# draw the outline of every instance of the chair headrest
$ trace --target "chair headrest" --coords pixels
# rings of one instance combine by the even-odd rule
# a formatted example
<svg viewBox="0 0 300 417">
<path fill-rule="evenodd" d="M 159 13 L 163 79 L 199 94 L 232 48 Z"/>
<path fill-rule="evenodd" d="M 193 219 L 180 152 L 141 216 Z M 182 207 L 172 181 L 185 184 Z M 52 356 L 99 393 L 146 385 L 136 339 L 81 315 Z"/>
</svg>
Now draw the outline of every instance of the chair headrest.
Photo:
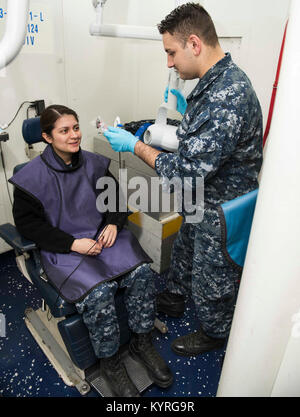
<svg viewBox="0 0 300 417">
<path fill-rule="evenodd" d="M 28 162 L 26 162 L 15 166 L 13 170 L 13 175 L 14 175 L 24 167 L 26 166 Z"/>
<path fill-rule="evenodd" d="M 43 141 L 40 123 L 40 117 L 36 117 L 34 118 L 30 118 L 23 121 L 22 131 L 23 137 L 26 143 L 30 145 Z"/>
</svg>

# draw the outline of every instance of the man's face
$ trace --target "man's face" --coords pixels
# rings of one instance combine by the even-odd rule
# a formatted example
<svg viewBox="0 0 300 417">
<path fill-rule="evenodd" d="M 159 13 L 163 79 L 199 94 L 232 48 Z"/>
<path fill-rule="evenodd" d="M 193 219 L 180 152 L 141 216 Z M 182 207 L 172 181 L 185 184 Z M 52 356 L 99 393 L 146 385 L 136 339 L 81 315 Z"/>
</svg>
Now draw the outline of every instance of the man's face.
<svg viewBox="0 0 300 417">
<path fill-rule="evenodd" d="M 192 45 L 188 40 L 184 47 L 183 44 L 179 39 L 172 35 L 168 32 L 163 34 L 163 40 L 164 48 L 167 54 L 167 64 L 169 68 L 175 68 L 178 72 L 181 79 L 185 80 L 189 80 L 197 78 L 198 76 L 196 69 L 196 65 L 195 56 L 193 52 Z"/>
</svg>

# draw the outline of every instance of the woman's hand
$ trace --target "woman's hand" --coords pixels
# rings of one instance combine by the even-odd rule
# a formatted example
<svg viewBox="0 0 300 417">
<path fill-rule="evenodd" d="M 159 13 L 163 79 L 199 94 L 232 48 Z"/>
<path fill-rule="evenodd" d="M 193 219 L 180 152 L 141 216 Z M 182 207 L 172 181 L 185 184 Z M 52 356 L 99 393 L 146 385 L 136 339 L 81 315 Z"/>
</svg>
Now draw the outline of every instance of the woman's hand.
<svg viewBox="0 0 300 417">
<path fill-rule="evenodd" d="M 84 238 L 80 239 L 75 239 L 71 247 L 71 250 L 79 253 L 85 255 L 95 256 L 100 254 L 102 250 L 103 246 L 102 242 L 96 241 L 92 239 L 87 238 Z"/>
<path fill-rule="evenodd" d="M 115 225 L 109 224 L 104 230 L 104 231 L 100 236 L 98 239 L 98 242 L 101 242 L 104 248 L 108 248 L 112 246 L 115 242 L 117 235 L 117 226 Z"/>
</svg>

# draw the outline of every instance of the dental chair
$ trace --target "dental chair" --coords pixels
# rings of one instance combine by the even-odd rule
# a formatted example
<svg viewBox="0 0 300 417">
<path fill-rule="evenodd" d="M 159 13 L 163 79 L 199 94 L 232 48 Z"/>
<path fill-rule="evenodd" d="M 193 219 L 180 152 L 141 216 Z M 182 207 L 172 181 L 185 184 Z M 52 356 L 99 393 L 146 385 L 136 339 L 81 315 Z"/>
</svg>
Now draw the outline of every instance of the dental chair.
<svg viewBox="0 0 300 417">
<path fill-rule="evenodd" d="M 93 387 L 101 396 L 108 397 L 114 396 L 107 383 L 101 374 L 101 368 L 99 364 L 99 360 L 95 355 L 89 336 L 88 330 L 85 325 L 81 316 L 77 311 L 75 305 L 67 302 L 60 296 L 56 289 L 52 286 L 42 268 L 39 251 L 34 243 L 22 237 L 12 224 L 7 223 L 0 226 L 0 237 L 15 250 L 17 265 L 22 274 L 37 288 L 42 298 L 42 307 L 36 310 L 28 307 L 25 311 L 25 322 L 29 330 L 66 385 L 75 386 L 81 395 L 86 395 Z M 127 344 L 130 338 L 130 330 L 127 324 L 127 312 L 123 300 L 124 289 L 119 289 L 115 297 L 115 303 L 120 329 L 120 335 L 121 355 L 128 373 L 140 392 L 150 386 L 153 382 L 149 377 L 146 370 L 141 364 L 134 361 L 128 353 Z M 23 136 L 26 144 L 32 155 L 33 149 L 33 144 L 41 141 L 39 118 L 25 120 L 23 124 Z M 16 166 L 14 173 L 24 167 L 26 163 Z"/>
<path fill-rule="evenodd" d="M 248 193 L 227 202 L 218 207 L 218 212 L 220 217 L 222 234 L 222 251 L 228 260 L 237 270 L 242 271 L 246 256 L 249 240 L 252 225 L 256 204 L 258 193 L 258 188 Z"/>
</svg>

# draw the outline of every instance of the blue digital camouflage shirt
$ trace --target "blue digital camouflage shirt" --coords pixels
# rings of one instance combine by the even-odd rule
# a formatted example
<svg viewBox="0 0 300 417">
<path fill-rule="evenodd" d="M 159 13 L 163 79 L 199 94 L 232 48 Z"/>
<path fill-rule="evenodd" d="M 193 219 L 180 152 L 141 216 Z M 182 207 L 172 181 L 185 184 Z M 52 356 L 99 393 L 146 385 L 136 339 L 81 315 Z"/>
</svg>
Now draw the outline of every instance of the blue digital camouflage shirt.
<svg viewBox="0 0 300 417">
<path fill-rule="evenodd" d="M 257 179 L 262 163 L 262 114 L 260 104 L 250 81 L 243 71 L 234 64 L 228 52 L 225 57 L 212 67 L 201 79 L 187 99 L 188 104 L 186 112 L 178 129 L 179 147 L 177 153 L 160 153 L 156 159 L 156 171 L 160 177 L 167 177 L 169 180 L 174 177 L 200 177 L 204 178 L 204 202 L 217 205 L 253 190 L 258 187 Z"/>
</svg>

